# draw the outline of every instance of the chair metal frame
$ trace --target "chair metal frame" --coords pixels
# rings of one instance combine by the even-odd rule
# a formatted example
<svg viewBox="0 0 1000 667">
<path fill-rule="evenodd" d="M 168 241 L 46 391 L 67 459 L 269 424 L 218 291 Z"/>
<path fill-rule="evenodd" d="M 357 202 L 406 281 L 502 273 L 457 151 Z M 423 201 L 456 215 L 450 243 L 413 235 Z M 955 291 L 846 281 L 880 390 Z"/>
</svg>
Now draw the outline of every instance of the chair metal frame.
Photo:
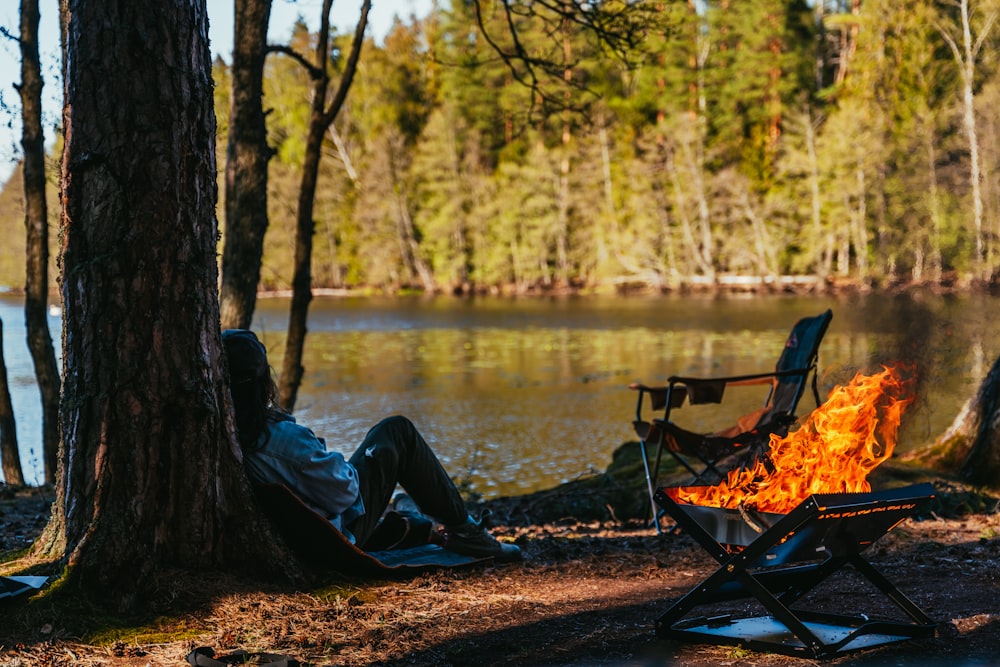
<svg viewBox="0 0 1000 667">
<path fill-rule="evenodd" d="M 817 408 L 822 402 L 818 389 L 818 350 L 832 317 L 830 309 L 819 315 L 798 320 L 791 330 L 785 349 L 789 348 L 802 328 L 816 327 L 806 365 L 796 368 L 780 368 L 784 353 L 774 371 L 721 377 L 702 378 L 683 376 L 670 376 L 665 386 L 652 386 L 633 382 L 628 388 L 638 391 L 633 426 L 638 436 L 652 515 L 657 532 L 663 532 L 659 520 L 665 515 L 657 506 L 654 498 L 664 449 L 692 475 L 691 484 L 715 482 L 725 479 L 725 473 L 719 466 L 720 461 L 745 452 L 749 458 L 764 455 L 772 433 L 783 437 L 797 418 L 795 412 L 812 374 L 811 387 Z M 686 400 L 691 405 L 721 403 L 726 387 L 761 385 L 770 384 L 758 421 L 752 426 L 735 435 L 719 436 L 686 432 L 671 421 L 672 411 L 681 407 Z M 681 433 L 718 445 L 718 454 L 704 456 L 695 451 L 678 451 L 668 445 L 668 440 Z M 787 408 L 776 412 L 767 413 L 779 384 L 797 377 L 792 395 L 786 397 Z M 649 394 L 649 409 L 655 412 L 662 410 L 662 417 L 650 419 L 644 418 L 645 398 Z M 650 463 L 650 445 L 656 448 L 655 462 Z M 689 459 L 697 459 L 702 469 L 697 470 Z"/>
</svg>

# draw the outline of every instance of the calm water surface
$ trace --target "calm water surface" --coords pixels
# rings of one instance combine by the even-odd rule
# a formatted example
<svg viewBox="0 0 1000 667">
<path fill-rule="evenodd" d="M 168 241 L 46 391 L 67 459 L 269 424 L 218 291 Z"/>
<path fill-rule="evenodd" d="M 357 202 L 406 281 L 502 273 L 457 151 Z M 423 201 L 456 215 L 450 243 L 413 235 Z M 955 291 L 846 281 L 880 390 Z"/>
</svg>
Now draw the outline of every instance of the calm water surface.
<svg viewBox="0 0 1000 667">
<path fill-rule="evenodd" d="M 932 440 L 949 425 L 999 353 L 995 297 L 943 297 L 918 295 L 902 297 L 871 296 L 844 298 L 796 297 L 598 297 L 460 300 L 451 298 L 316 298 L 312 304 L 304 364 L 307 370 L 296 408 L 296 417 L 326 439 L 328 446 L 349 455 L 374 421 L 392 414 L 406 414 L 417 424 L 455 477 L 486 498 L 535 491 L 606 467 L 616 446 L 634 438 L 631 427 L 635 395 L 625 387 L 634 380 L 661 383 L 671 374 L 712 375 L 758 372 L 772 368 L 796 319 L 832 308 L 835 316 L 820 351 L 821 393 L 849 380 L 856 371 L 876 371 L 882 363 L 907 359 L 920 368 L 919 398 L 906 414 L 900 448 L 905 450 Z M 24 340 L 22 301 L 0 297 L 0 316 L 4 323 L 4 348 L 18 420 L 18 435 L 27 478 L 39 477 L 37 391 Z M 261 299 L 254 325 L 278 367 L 283 353 L 288 300 Z M 724 426 L 739 413 L 757 406 L 763 398 L 757 390 L 727 393 L 726 407 L 683 408 L 696 428 Z M 57 341 L 59 320 L 50 321 Z M 805 397 L 801 406 L 812 407 L 812 397 Z"/>
</svg>

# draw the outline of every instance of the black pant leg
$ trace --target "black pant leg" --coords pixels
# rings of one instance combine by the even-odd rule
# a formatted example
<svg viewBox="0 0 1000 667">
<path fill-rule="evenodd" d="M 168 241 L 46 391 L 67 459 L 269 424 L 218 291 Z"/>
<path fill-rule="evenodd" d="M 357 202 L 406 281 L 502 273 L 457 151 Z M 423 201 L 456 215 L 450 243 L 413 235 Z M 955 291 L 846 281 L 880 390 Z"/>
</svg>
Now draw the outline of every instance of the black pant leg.
<svg viewBox="0 0 1000 667">
<path fill-rule="evenodd" d="M 447 525 L 462 523 L 468 516 L 463 499 L 437 457 L 409 419 L 401 416 L 394 416 L 382 420 L 371 429 L 349 461 L 358 470 L 360 493 L 367 512 L 347 527 L 355 536 L 357 544 L 363 548 L 389 503 L 397 484 L 402 486 L 424 513 Z"/>
</svg>

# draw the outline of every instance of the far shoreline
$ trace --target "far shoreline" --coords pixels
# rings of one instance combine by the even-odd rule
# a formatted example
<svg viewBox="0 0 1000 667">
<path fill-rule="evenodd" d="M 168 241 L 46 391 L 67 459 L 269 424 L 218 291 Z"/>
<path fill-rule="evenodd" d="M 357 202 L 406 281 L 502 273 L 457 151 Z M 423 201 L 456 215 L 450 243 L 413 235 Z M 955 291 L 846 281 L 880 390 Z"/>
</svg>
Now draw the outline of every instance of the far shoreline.
<svg viewBox="0 0 1000 667">
<path fill-rule="evenodd" d="M 714 277 L 694 276 L 656 283 L 639 278 L 621 277 L 593 285 L 560 284 L 520 286 L 513 284 L 483 287 L 466 284 L 430 291 L 417 287 L 402 285 L 387 287 L 366 286 L 348 287 L 313 287 L 310 294 L 314 297 L 348 298 L 359 297 L 453 297 L 463 299 L 481 297 L 510 298 L 592 296 L 641 297 L 676 295 L 737 296 L 757 295 L 768 296 L 834 296 L 844 294 L 877 294 L 892 295 L 923 292 L 939 295 L 972 294 L 992 294 L 1000 292 L 1000 275 L 984 281 L 952 272 L 936 281 L 895 280 L 866 282 L 846 278 L 799 275 L 767 276 L 729 274 Z M 292 298 L 292 288 L 276 288 L 260 287 L 257 292 L 258 299 Z M 26 292 L 23 286 L 0 285 L 0 296 L 24 297 Z M 48 296 L 54 301 L 60 300 L 61 290 L 52 289 Z"/>
</svg>

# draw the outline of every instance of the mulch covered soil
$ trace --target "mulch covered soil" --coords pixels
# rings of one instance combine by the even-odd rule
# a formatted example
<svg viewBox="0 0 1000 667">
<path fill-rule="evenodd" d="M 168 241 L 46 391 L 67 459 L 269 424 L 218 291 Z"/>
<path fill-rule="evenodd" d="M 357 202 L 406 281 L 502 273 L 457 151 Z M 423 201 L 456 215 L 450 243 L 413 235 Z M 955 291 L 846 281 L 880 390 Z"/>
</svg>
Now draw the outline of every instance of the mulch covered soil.
<svg viewBox="0 0 1000 667">
<path fill-rule="evenodd" d="M 564 520 L 541 525 L 504 525 L 503 504 L 496 504 L 496 534 L 520 544 L 528 556 L 526 562 L 431 573 L 389 582 L 334 578 L 325 587 L 302 591 L 218 581 L 203 582 L 211 600 L 189 589 L 165 591 L 150 605 L 150 617 L 120 629 L 117 639 L 92 639 L 97 628 L 78 628 L 39 605 L 16 601 L 0 607 L 0 666 L 41 665 L 183 665 L 191 648 L 207 645 L 222 655 L 238 650 L 280 653 L 312 665 L 443 665 L 484 667 L 491 665 L 690 665 L 695 667 L 753 665 L 946 665 L 956 667 L 1000 664 L 1000 516 L 995 510 L 968 515 L 907 520 L 865 552 L 869 560 L 939 624 L 936 635 L 819 661 L 749 651 L 739 647 L 692 644 L 656 638 L 653 625 L 674 598 L 683 594 L 715 570 L 715 562 L 686 534 L 655 535 L 651 529 L 635 523 Z M 886 613 L 893 607 L 864 581 L 845 569 L 807 597 L 808 604 L 850 613 Z M 0 538 L 4 551 L 28 543 L 44 524 L 47 511 L 43 497 L 0 498 Z"/>
</svg>

